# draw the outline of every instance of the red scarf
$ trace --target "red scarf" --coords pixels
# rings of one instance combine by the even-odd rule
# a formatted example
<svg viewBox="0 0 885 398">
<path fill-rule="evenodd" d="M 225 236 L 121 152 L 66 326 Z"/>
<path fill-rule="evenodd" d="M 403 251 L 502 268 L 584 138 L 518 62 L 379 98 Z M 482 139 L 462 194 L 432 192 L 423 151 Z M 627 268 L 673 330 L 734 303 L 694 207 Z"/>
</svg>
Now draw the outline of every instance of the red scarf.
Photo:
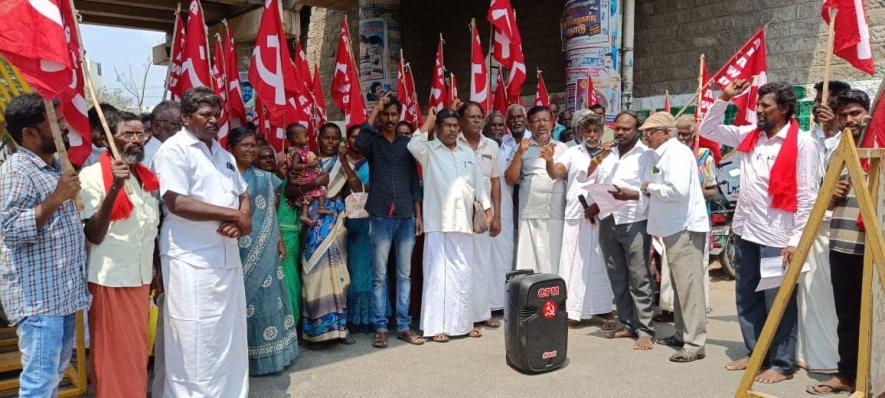
<svg viewBox="0 0 885 398">
<path fill-rule="evenodd" d="M 118 193 L 114 203 L 111 215 L 111 220 L 115 221 L 128 218 L 133 210 L 133 206 L 126 193 L 125 189 L 121 189 Z M 136 174 L 142 183 L 144 190 L 149 192 L 159 189 L 159 182 L 157 176 L 148 169 L 139 163 L 133 165 Z M 111 170 L 111 158 L 109 152 L 105 152 L 100 158 L 103 180 L 106 194 L 110 189 L 113 182 L 113 176 Z"/>
<path fill-rule="evenodd" d="M 768 189 L 768 193 L 772 198 L 772 207 L 788 212 L 795 213 L 797 209 L 797 188 L 796 165 L 798 150 L 798 140 L 799 126 L 796 119 L 792 118 L 789 123 L 787 135 L 771 169 Z M 747 135 L 736 150 L 749 155 L 754 149 L 756 142 L 762 133 L 757 129 Z"/>
</svg>

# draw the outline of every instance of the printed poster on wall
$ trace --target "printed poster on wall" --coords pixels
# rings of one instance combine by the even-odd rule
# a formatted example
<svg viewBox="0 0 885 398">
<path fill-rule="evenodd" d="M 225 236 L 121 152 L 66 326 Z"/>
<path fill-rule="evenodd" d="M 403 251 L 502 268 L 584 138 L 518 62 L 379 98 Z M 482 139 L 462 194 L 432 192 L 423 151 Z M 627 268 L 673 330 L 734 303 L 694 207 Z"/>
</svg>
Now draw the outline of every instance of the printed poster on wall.
<svg viewBox="0 0 885 398">
<path fill-rule="evenodd" d="M 566 70 L 566 104 L 568 109 L 586 109 L 593 104 L 588 104 L 589 93 L 588 90 L 587 78 L 592 76 L 596 97 L 601 100 L 599 103 L 605 107 L 607 115 L 612 115 L 612 108 L 619 109 L 620 99 L 620 78 L 618 74 L 612 74 L 610 69 L 602 67 L 568 67 Z"/>
<path fill-rule="evenodd" d="M 619 0 L 566 0 L 560 24 L 562 47 L 567 62 L 566 75 L 566 109 L 582 109 L 587 106 L 586 78 L 592 76 L 597 97 L 601 99 L 601 104 L 606 107 L 606 121 L 612 121 L 614 117 L 621 109 L 620 61 L 619 56 L 620 28 L 618 22 Z"/>
<path fill-rule="evenodd" d="M 609 44 L 609 31 L 610 25 L 609 0 L 568 0 L 563 8 L 563 12 L 560 22 L 560 29 L 562 44 L 562 51 L 568 51 L 574 49 L 583 48 L 597 44 Z"/>
</svg>

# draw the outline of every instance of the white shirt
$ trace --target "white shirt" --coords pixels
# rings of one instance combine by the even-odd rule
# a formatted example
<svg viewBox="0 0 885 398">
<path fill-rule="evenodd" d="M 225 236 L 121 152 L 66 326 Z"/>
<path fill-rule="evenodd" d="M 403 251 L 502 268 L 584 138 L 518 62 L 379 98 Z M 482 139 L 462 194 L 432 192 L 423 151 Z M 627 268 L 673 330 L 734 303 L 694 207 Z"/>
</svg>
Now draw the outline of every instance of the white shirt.
<svg viewBox="0 0 885 398">
<path fill-rule="evenodd" d="M 144 158 L 141 163 L 147 167 L 151 169 L 152 162 L 157 152 L 162 144 L 156 137 L 151 137 L 144 145 Z"/>
<path fill-rule="evenodd" d="M 153 275 L 153 257 L 159 219 L 159 204 L 153 194 L 145 191 L 133 176 L 127 186 L 132 192 L 126 193 L 133 208 L 128 218 L 110 222 L 107 232 L 100 245 L 89 244 L 88 281 L 106 287 L 139 287 L 151 283 Z M 80 197 L 84 205 L 81 216 L 84 221 L 95 215 L 107 195 L 100 162 L 84 168 L 78 173 L 81 184 Z"/>
<path fill-rule="evenodd" d="M 498 159 L 500 150 L 498 144 L 493 140 L 484 136 L 480 135 L 480 141 L 478 147 L 474 151 L 479 163 L 482 174 L 486 177 L 484 180 L 486 191 L 491 196 L 491 178 L 497 178 L 501 176 L 501 170 Z M 473 149 L 462 133 L 458 138 L 459 145 L 462 145 L 469 149 Z"/>
<path fill-rule="evenodd" d="M 98 163 L 100 158 L 103 153 L 107 151 L 107 148 L 103 147 L 98 147 L 94 144 L 92 144 L 92 148 L 90 154 L 83 164 L 84 167 L 94 164 Z M 143 163 L 146 164 L 148 163 Z"/>
<path fill-rule="evenodd" d="M 706 206 L 699 178 L 697 163 L 690 148 L 672 137 L 654 151 L 658 160 L 651 170 L 647 170 L 643 180 L 648 182 L 647 189 L 650 195 L 649 201 L 647 231 L 650 235 L 666 237 L 685 230 L 693 232 L 708 232 L 710 229 Z"/>
<path fill-rule="evenodd" d="M 599 178 L 602 183 L 615 185 L 637 191 L 640 190 L 643 172 L 653 167 L 655 159 L 654 153 L 640 141 L 636 141 L 634 147 L 621 157 L 619 148 L 615 146 L 610 154 L 605 157 L 598 168 Z M 647 219 L 647 212 L 648 202 L 646 197 L 640 193 L 639 199 L 629 201 L 625 207 L 611 213 L 600 213 L 599 218 L 604 219 L 610 214 L 614 217 L 615 224 L 620 225 L 643 221 Z"/>
<path fill-rule="evenodd" d="M 474 200 L 480 201 L 484 209 L 491 209 L 491 204 L 483 180 L 489 180 L 482 173 L 479 163 L 473 150 L 459 143 L 454 149 L 449 149 L 438 138 L 428 142 L 428 134 L 416 129 L 408 145 L 408 149 L 422 167 L 424 181 L 423 212 L 424 232 L 446 232 L 473 233 Z"/>
<path fill-rule="evenodd" d="M 540 157 L 540 146 L 533 141 L 532 145 L 522 154 L 519 182 L 519 219 L 551 219 L 562 220 L 564 215 L 565 197 L 565 181 L 560 179 L 554 180 L 549 177 L 546 167 L 546 161 Z M 554 147 L 554 162 L 566 151 L 567 147 L 563 143 L 555 141 L 549 141 Z"/>
<path fill-rule="evenodd" d="M 160 197 L 169 191 L 188 196 L 213 205 L 235 209 L 240 207 L 239 198 L 246 190 L 246 184 L 238 170 L 233 156 L 222 148 L 213 140 L 211 149 L 184 128 L 163 143 L 155 158 L 154 167 L 160 182 Z M 221 223 L 217 221 L 193 221 L 174 214 L 164 205 L 164 219 L 160 234 L 160 253 L 201 267 L 225 267 L 240 266 L 237 240 L 220 235 L 217 230 Z"/>
<path fill-rule="evenodd" d="M 562 165 L 567 169 L 567 186 L 564 219 L 569 220 L 579 220 L 584 219 L 584 209 L 578 197 L 583 195 L 588 205 L 592 205 L 594 202 L 591 196 L 588 194 L 587 187 L 592 184 L 597 183 L 598 169 L 591 175 L 587 174 L 591 161 L 591 157 L 585 145 L 577 145 L 568 148 L 555 162 Z"/>
<path fill-rule="evenodd" d="M 511 146 L 514 151 L 518 148 L 519 144 L 508 130 L 506 134 L 502 137 L 502 141 L 501 146 Z M 526 128 L 523 135 L 523 139 L 532 139 L 532 133 Z"/>
<path fill-rule="evenodd" d="M 797 144 L 798 148 L 796 172 L 797 186 L 797 211 L 792 213 L 772 208 L 768 190 L 770 171 L 785 139 L 789 128 L 789 123 L 779 131 L 776 136 L 770 139 L 764 134 L 760 135 L 752 152 L 741 157 L 741 166 L 740 189 L 737 207 L 734 214 L 733 227 L 736 233 L 744 239 L 763 245 L 780 248 L 797 245 L 807 221 L 819 189 L 819 164 L 821 160 L 816 142 L 808 133 L 800 131 Z M 756 126 L 734 126 L 722 125 L 727 103 L 717 99 L 699 126 L 699 132 L 704 136 L 727 146 L 738 147 L 746 135 L 756 130 Z"/>
</svg>

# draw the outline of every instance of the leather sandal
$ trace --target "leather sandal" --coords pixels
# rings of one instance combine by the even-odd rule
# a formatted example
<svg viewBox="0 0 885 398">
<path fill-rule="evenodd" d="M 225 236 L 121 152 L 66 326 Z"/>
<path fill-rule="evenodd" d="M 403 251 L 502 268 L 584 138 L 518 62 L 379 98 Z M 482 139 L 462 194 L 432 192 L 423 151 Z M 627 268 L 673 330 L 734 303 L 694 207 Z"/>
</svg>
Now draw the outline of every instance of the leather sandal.
<svg viewBox="0 0 885 398">
<path fill-rule="evenodd" d="M 671 362 L 684 363 L 691 362 L 705 358 L 705 353 L 703 349 L 693 352 L 689 352 L 685 350 L 681 350 L 678 352 L 673 354 L 669 359 Z"/>
<path fill-rule="evenodd" d="M 405 330 L 397 334 L 398 339 L 414 345 L 421 345 L 425 343 L 425 340 L 410 330 Z"/>
<path fill-rule="evenodd" d="M 388 339 L 387 332 L 381 331 L 377 331 L 374 337 L 373 344 L 373 346 L 377 348 L 387 348 L 388 346 Z"/>
</svg>

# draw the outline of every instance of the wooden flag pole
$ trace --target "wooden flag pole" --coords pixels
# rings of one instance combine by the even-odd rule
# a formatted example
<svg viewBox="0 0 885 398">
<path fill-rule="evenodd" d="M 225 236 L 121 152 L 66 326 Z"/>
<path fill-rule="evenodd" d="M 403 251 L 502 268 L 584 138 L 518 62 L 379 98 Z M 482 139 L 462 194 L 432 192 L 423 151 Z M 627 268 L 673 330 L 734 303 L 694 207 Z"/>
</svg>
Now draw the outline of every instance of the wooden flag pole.
<svg viewBox="0 0 885 398">
<path fill-rule="evenodd" d="M 822 83 L 821 104 L 826 105 L 829 97 L 829 86 L 831 70 L 831 66 L 834 43 L 834 33 L 836 16 L 838 12 L 837 8 L 834 7 L 829 9 L 829 17 L 827 47 L 824 70 L 823 82 Z"/>
<path fill-rule="evenodd" d="M 492 71 L 492 62 L 494 51 L 494 44 L 493 46 L 495 26 L 490 24 L 490 38 L 488 43 L 489 47 L 489 51 L 487 53 L 487 57 L 488 91 L 486 109 L 488 109 L 491 114 L 494 101 L 493 97 L 492 82 L 493 78 Z"/>
<path fill-rule="evenodd" d="M 704 83 L 703 80 L 703 73 L 705 61 L 705 55 L 702 53 L 699 58 L 698 85 L 698 95 L 702 96 Z M 696 156 L 700 145 L 700 134 L 695 130 L 695 134 L 693 146 L 693 152 Z M 698 113 L 696 109 L 695 115 L 696 123 L 700 122 L 697 118 Z M 683 109 L 687 108 L 687 106 L 683 106 Z M 681 108 L 679 113 L 683 113 Z"/>
<path fill-rule="evenodd" d="M 170 60 L 165 79 L 164 84 L 163 93 L 161 99 L 165 100 L 168 92 L 168 88 L 170 81 L 172 70 L 172 64 L 174 63 L 174 59 L 171 58 L 174 49 L 177 44 L 177 33 L 180 27 L 178 25 L 181 8 L 181 3 L 178 3 L 175 13 L 175 22 L 173 27 L 172 42 L 172 50 L 170 50 Z M 222 22 L 226 25 L 226 20 L 222 20 Z M 82 48 L 82 42 L 81 45 Z"/>
<path fill-rule="evenodd" d="M 46 118 L 49 123 L 57 153 L 63 172 L 66 172 L 70 170 L 75 170 L 69 159 L 58 120 L 58 117 L 55 111 L 55 107 L 52 100 L 43 98 L 46 115 Z M 79 195 L 74 197 L 74 203 L 78 211 L 82 211 L 84 207 Z"/>
<path fill-rule="evenodd" d="M 674 117 L 678 119 L 687 109 L 690 106 L 698 100 L 703 90 L 707 88 L 711 84 L 713 80 L 711 79 L 704 84 L 697 90 L 693 96 L 680 110 Z"/>
</svg>

